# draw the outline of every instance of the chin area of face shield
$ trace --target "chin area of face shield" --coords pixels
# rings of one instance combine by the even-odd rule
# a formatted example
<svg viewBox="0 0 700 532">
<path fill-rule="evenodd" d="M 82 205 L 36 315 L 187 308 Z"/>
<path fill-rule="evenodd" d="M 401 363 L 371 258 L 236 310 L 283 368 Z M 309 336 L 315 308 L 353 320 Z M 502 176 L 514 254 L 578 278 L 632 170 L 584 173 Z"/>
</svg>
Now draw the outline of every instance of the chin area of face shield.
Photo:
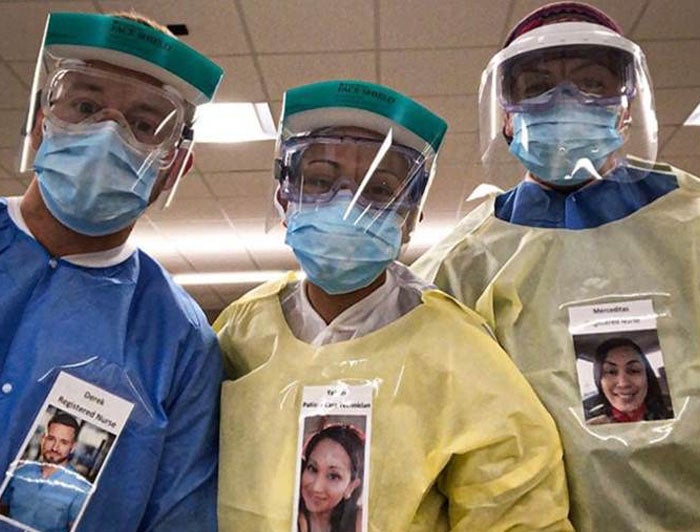
<svg viewBox="0 0 700 532">
<path fill-rule="evenodd" d="M 504 110 L 508 112 L 538 111 L 547 109 L 563 95 L 574 98 L 584 105 L 609 106 L 623 104 L 630 101 L 635 95 L 635 79 L 632 55 L 621 50 L 596 46 L 582 46 L 571 46 L 539 50 L 509 59 L 500 66 L 498 75 L 499 83 L 499 99 Z"/>
<path fill-rule="evenodd" d="M 347 136 L 331 136 L 316 135 L 293 138 L 283 143 L 281 157 L 277 162 L 276 176 L 280 184 L 280 198 L 299 204 L 321 204 L 330 202 L 343 189 L 351 191 L 357 204 L 368 209 L 406 211 L 418 206 L 428 181 L 425 156 L 412 148 L 390 142 L 391 138 L 375 139 Z"/>
<path fill-rule="evenodd" d="M 137 78 L 91 66 L 81 65 L 71 65 L 57 68 L 48 80 L 42 92 L 42 112 L 51 122 L 65 131 L 78 133 L 87 125 L 110 120 L 120 125 L 119 132 L 121 139 L 133 150 L 161 167 L 167 167 L 172 161 L 172 155 L 186 128 L 185 103 L 175 92 Z"/>
</svg>

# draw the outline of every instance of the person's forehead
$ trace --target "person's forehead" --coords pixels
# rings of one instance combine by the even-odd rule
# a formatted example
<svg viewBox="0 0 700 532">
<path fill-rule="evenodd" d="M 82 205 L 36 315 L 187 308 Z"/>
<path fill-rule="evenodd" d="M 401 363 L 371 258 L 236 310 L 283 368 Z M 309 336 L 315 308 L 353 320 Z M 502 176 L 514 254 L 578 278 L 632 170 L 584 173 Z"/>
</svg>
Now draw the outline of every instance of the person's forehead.
<svg viewBox="0 0 700 532">
<path fill-rule="evenodd" d="M 102 61 L 92 61 L 88 63 L 88 65 L 98 71 L 102 71 L 112 75 L 118 76 L 128 82 L 130 80 L 134 80 L 151 85 L 155 87 L 162 88 L 164 84 L 158 79 L 142 72 L 130 69 Z"/>
<path fill-rule="evenodd" d="M 340 465 L 349 468 L 351 464 L 350 458 L 342 445 L 334 440 L 329 438 L 325 438 L 318 443 L 312 453 L 312 456 L 317 455 L 318 457 L 323 456 L 328 464 L 337 466 Z"/>
<path fill-rule="evenodd" d="M 641 361 L 641 357 L 639 353 L 631 346 L 623 345 L 625 346 L 619 346 L 614 348 L 609 351 L 606 357 L 606 362 L 612 358 L 620 360 L 627 360 L 632 359 L 636 361 Z"/>
<path fill-rule="evenodd" d="M 76 430 L 73 427 L 56 422 L 55 423 L 50 424 L 48 430 L 48 434 L 56 436 L 69 436 L 72 438 Z"/>
</svg>

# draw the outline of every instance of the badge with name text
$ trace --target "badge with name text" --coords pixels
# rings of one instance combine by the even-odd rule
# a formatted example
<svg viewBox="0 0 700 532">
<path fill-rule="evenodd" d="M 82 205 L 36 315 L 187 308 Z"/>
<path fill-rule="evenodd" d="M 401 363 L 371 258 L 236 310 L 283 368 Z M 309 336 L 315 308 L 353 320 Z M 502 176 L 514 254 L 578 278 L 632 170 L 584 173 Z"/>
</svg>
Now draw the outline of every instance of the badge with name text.
<svg viewBox="0 0 700 532">
<path fill-rule="evenodd" d="M 62 371 L 56 379 L 16 458 L 7 470 L 0 492 L 0 520 L 10 523 L 23 530 L 46 532 L 67 532 L 75 530 L 98 484 L 102 472 L 133 408 L 133 403 Z"/>
<path fill-rule="evenodd" d="M 370 467 L 371 418 L 373 391 L 372 385 L 348 385 L 343 382 L 325 386 L 309 386 L 304 388 L 300 413 L 293 523 L 291 531 L 338 530 L 367 531 Z"/>
<path fill-rule="evenodd" d="M 585 420 L 590 425 L 661 420 L 674 418 L 664 361 L 657 329 L 657 317 L 650 299 L 634 300 L 569 307 L 569 330 L 572 335 L 576 356 L 576 364 Z"/>
</svg>

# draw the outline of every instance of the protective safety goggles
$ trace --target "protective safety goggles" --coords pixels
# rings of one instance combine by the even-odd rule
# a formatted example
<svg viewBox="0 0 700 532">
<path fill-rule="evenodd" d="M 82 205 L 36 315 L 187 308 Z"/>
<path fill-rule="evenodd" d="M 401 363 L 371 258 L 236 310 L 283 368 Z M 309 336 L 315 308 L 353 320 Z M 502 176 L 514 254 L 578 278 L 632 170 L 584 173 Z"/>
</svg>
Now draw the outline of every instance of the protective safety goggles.
<svg viewBox="0 0 700 532">
<path fill-rule="evenodd" d="M 164 157 L 175 148 L 186 127 L 186 105 L 179 95 L 149 82 L 126 75 L 122 75 L 97 67 L 79 64 L 70 64 L 56 69 L 47 80 L 42 91 L 42 111 L 53 123 L 67 130 L 79 131 L 85 125 L 108 120 L 114 121 L 120 125 L 120 135 L 127 144 L 139 152 L 144 154 L 158 152 Z"/>
<path fill-rule="evenodd" d="M 375 209 L 402 208 L 409 209 L 418 205 L 428 182 L 429 174 L 426 169 L 425 158 L 420 152 L 406 146 L 395 144 L 386 145 L 382 140 L 347 136 L 331 136 L 316 135 L 289 139 L 283 143 L 281 151 L 282 158 L 276 161 L 275 176 L 280 183 L 280 198 L 297 203 L 325 203 L 331 201 L 341 189 L 349 189 L 354 195 L 358 204 Z"/>
<path fill-rule="evenodd" d="M 624 98 L 631 99 L 635 96 L 635 81 L 633 56 L 626 51 L 599 46 L 573 45 L 531 51 L 503 62 L 498 69 L 498 97 L 503 108 L 508 112 L 547 108 L 559 91 L 566 90 L 584 104 L 605 106 L 620 104 Z"/>
</svg>

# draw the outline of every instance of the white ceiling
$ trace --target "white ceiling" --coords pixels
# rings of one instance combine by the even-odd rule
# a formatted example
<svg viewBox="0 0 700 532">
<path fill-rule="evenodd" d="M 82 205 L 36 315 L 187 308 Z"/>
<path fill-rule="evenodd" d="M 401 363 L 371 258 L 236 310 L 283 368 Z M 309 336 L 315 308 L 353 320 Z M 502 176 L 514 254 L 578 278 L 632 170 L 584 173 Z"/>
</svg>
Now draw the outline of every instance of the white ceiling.
<svg viewBox="0 0 700 532">
<path fill-rule="evenodd" d="M 450 125 L 425 217 L 403 259 L 409 262 L 454 224 L 461 201 L 478 183 L 480 174 L 476 141 L 476 96 L 480 73 L 517 19 L 548 1 L 532 0 L 263 0 L 42 0 L 0 0 L 0 119 L 4 125 L 0 130 L 0 195 L 21 195 L 30 177 L 15 172 L 19 134 L 38 46 L 48 11 L 105 12 L 132 8 L 166 24 L 186 23 L 191 34 L 183 39 L 217 62 L 227 71 L 217 101 L 269 101 L 276 120 L 284 88 L 325 79 L 352 78 L 382 83 L 411 96 L 444 117 Z M 294 255 L 283 245 L 284 233 L 278 226 L 265 233 L 266 218 L 270 216 L 272 141 L 235 145 L 197 145 L 195 168 L 184 180 L 172 207 L 164 212 L 153 207 L 137 226 L 134 237 L 173 273 L 295 269 Z M 660 127 L 661 158 L 700 175 L 700 129 L 680 126 L 700 100 L 700 0 L 589 0 L 622 24 L 627 35 L 645 49 L 656 90 L 656 104 Z M 186 287 L 211 316 L 252 286 L 248 285 L 190 286 Z"/>
</svg>

